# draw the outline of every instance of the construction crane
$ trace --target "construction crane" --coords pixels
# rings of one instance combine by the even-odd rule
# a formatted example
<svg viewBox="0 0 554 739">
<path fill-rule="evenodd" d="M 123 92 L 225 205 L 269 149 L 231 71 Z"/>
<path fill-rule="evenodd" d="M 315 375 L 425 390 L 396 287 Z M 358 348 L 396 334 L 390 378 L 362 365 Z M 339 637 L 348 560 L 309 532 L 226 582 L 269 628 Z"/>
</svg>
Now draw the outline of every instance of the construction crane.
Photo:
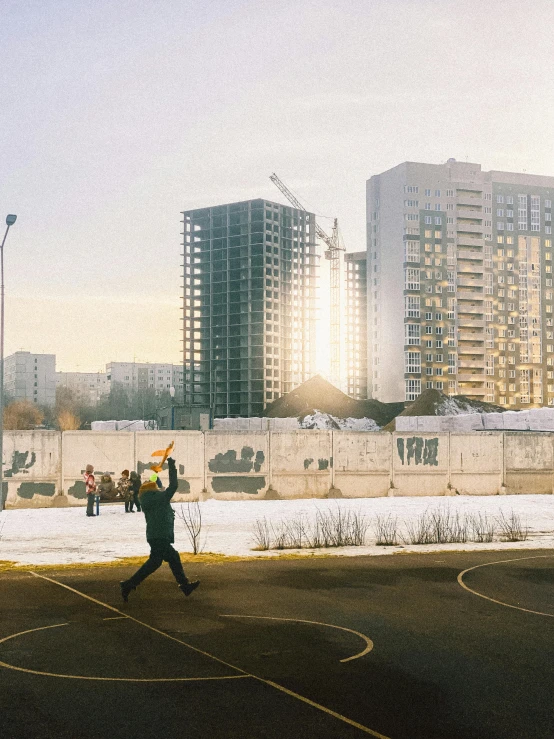
<svg viewBox="0 0 554 739">
<path fill-rule="evenodd" d="M 331 237 L 315 222 L 316 235 L 324 242 L 327 248 L 324 252 L 325 259 L 330 262 L 330 368 L 331 378 L 334 383 L 339 384 L 340 380 L 341 360 L 341 301 L 340 278 L 340 252 L 346 249 L 341 245 L 337 218 L 335 217 Z M 303 211 L 307 210 L 274 172 L 269 178 L 280 190 L 294 207 Z"/>
</svg>

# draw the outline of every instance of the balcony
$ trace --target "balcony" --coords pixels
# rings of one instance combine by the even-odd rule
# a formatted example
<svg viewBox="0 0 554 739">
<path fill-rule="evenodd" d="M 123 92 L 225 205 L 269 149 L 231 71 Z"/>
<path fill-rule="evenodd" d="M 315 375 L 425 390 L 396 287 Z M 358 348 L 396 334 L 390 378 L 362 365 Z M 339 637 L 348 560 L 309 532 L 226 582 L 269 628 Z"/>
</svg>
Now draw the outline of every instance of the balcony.
<svg viewBox="0 0 554 739">
<path fill-rule="evenodd" d="M 459 287 L 480 288 L 484 288 L 484 282 L 482 278 L 475 278 L 460 272 L 459 271 L 457 278 L 457 286 Z"/>
<path fill-rule="evenodd" d="M 483 216 L 482 211 L 482 206 L 477 205 L 471 208 L 458 205 L 456 214 L 458 218 L 463 219 L 477 219 L 482 220 Z"/>
<path fill-rule="evenodd" d="M 457 300 L 460 301 L 484 301 L 484 295 L 482 291 L 474 290 L 467 288 L 464 290 L 463 288 L 462 290 L 458 289 L 457 294 Z"/>
<path fill-rule="evenodd" d="M 458 235 L 467 234 L 473 235 L 474 234 L 479 234 L 479 235 L 483 233 L 483 227 L 481 223 L 473 223 L 461 220 L 458 220 L 456 224 L 456 228 Z"/>
<path fill-rule="evenodd" d="M 479 372 L 473 373 L 463 372 L 459 372 L 456 376 L 456 380 L 461 383 L 471 382 L 485 382 L 485 378 L 486 378 L 485 374 Z"/>
<path fill-rule="evenodd" d="M 459 389 L 460 393 L 470 398 L 481 398 L 486 395 L 488 391 L 485 387 L 475 387 L 467 388 L 463 387 Z"/>
<path fill-rule="evenodd" d="M 480 247 L 484 247 L 484 238 L 475 236 L 469 233 L 461 232 L 457 232 L 457 239 L 458 247 L 461 251 L 465 247 L 473 247 L 475 246 Z"/>
<path fill-rule="evenodd" d="M 465 345 L 464 343 L 458 343 L 458 355 L 481 356 L 485 354 L 485 350 L 484 346 Z"/>
<path fill-rule="evenodd" d="M 483 265 L 468 263 L 462 264 L 458 263 L 457 270 L 458 285 L 460 279 L 482 282 L 484 287 L 484 269 Z"/>
<path fill-rule="evenodd" d="M 484 370 L 484 358 L 480 360 L 476 359 L 467 359 L 460 358 L 458 361 L 458 371 L 460 374 L 462 370 L 467 369 L 480 369 L 483 374 Z"/>
<path fill-rule="evenodd" d="M 458 209 L 464 205 L 468 205 L 473 207 L 478 206 L 482 206 L 483 196 L 481 191 L 457 191 L 456 198 Z"/>
<path fill-rule="evenodd" d="M 475 320 L 468 316 L 458 316 L 458 326 L 460 330 L 469 329 L 474 329 L 483 330 L 486 324 L 484 320 Z"/>
<path fill-rule="evenodd" d="M 457 257 L 458 261 L 462 260 L 483 261 L 483 254 L 482 250 L 478 250 L 472 251 L 460 249 L 457 253 Z"/>
<path fill-rule="evenodd" d="M 462 315 L 472 316 L 476 315 L 483 316 L 485 311 L 483 305 L 477 305 L 469 304 L 467 305 L 458 303 L 458 320 L 459 324 L 463 322 L 464 319 Z"/>
</svg>

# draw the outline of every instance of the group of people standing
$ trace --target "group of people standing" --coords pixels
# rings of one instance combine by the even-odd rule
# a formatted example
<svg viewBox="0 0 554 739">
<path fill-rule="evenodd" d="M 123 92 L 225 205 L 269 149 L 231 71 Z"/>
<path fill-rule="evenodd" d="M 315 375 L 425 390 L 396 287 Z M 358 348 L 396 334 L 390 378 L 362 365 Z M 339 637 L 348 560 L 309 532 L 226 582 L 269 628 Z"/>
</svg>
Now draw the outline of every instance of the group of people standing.
<svg viewBox="0 0 554 739">
<path fill-rule="evenodd" d="M 94 502 L 95 496 L 99 496 L 100 501 L 109 502 L 120 500 L 124 500 L 125 512 L 134 512 L 134 506 L 139 513 L 141 510 L 141 506 L 139 498 L 139 492 L 142 482 L 140 475 L 136 471 L 123 470 L 117 485 L 113 482 L 112 477 L 108 474 L 102 475 L 100 483 L 96 485 L 93 466 L 89 464 L 86 468 L 84 476 L 87 498 L 87 516 L 94 516 Z"/>
</svg>

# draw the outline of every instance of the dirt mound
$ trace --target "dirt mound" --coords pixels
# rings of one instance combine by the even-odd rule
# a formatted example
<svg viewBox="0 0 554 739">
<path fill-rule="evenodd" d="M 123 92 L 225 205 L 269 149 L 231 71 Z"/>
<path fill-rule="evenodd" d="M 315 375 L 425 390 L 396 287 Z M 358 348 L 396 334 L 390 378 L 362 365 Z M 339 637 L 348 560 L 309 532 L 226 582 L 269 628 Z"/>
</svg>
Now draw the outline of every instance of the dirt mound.
<svg viewBox="0 0 554 739">
<path fill-rule="evenodd" d="M 482 401 L 471 399 L 464 395 L 448 396 L 437 390 L 431 389 L 425 391 L 412 403 L 397 415 L 404 416 L 445 416 L 478 413 L 494 413 L 503 412 L 507 409 L 500 406 Z M 384 430 L 394 430 L 395 425 L 392 421 Z"/>
<path fill-rule="evenodd" d="M 379 426 L 383 426 L 390 421 L 404 409 L 405 403 L 390 403 L 386 404 L 375 400 L 356 400 L 348 396 L 318 374 L 267 406 L 263 415 L 272 418 L 303 417 L 319 411 L 341 419 L 350 418 L 369 418 L 374 420 Z"/>
</svg>

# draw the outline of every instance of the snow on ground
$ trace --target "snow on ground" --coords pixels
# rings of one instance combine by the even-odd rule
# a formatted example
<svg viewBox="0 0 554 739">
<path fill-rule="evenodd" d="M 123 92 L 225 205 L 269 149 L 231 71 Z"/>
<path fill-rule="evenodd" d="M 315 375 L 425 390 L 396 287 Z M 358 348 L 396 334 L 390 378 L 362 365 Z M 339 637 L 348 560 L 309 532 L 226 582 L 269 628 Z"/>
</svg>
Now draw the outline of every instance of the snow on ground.
<svg viewBox="0 0 554 739">
<path fill-rule="evenodd" d="M 244 557 L 277 556 L 279 551 L 259 552 L 251 550 L 255 544 L 252 533 L 255 520 L 265 518 L 273 523 L 297 518 L 301 513 L 312 521 L 318 511 L 342 509 L 364 514 L 371 523 L 368 533 L 368 546 L 330 549 L 302 550 L 308 557 L 313 553 L 349 556 L 386 554 L 394 552 L 414 552 L 554 548 L 554 497 L 549 495 L 523 495 L 513 496 L 397 497 L 328 500 L 310 499 L 279 501 L 220 501 L 211 499 L 200 504 L 203 518 L 202 538 L 207 534 L 204 551 Z M 102 505 L 100 517 L 86 518 L 84 508 L 12 509 L 0 513 L 0 560 L 16 562 L 23 565 L 87 563 L 113 561 L 120 557 L 145 556 L 149 550 L 145 540 L 145 521 L 142 513 L 126 514 L 122 505 Z M 452 513 L 484 514 L 497 517 L 501 511 L 507 516 L 513 511 L 530 530 L 529 538 L 524 542 L 506 543 L 496 541 L 490 544 L 408 545 L 389 547 L 376 546 L 373 524 L 376 516 L 396 515 L 402 532 L 406 522 L 414 521 L 425 511 L 432 511 L 438 508 L 447 509 Z M 175 517 L 176 547 L 182 552 L 191 551 L 184 522 Z M 182 504 L 176 503 L 174 507 L 178 512 Z M 285 550 L 284 554 L 299 550 Z"/>
</svg>

